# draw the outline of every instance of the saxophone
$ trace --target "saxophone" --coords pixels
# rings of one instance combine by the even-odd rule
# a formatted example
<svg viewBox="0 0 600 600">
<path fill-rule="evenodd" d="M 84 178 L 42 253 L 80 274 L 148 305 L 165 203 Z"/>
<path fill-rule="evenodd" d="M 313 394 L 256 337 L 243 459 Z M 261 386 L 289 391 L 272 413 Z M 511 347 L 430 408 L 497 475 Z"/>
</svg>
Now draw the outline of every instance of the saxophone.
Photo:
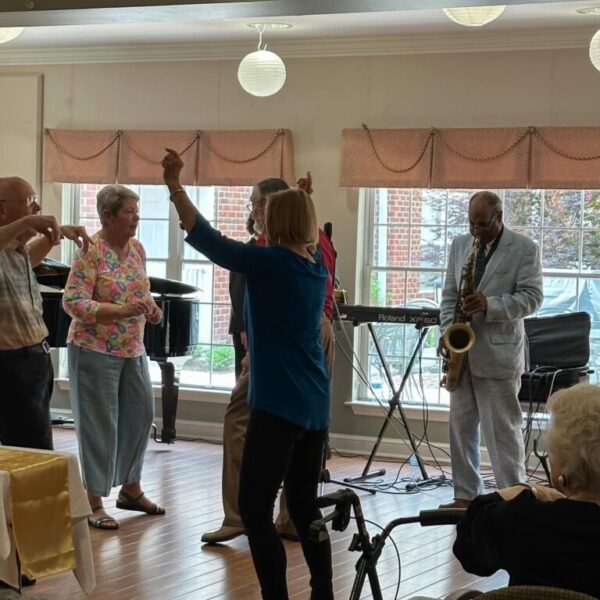
<svg viewBox="0 0 600 600">
<path fill-rule="evenodd" d="M 465 354 L 475 345 L 475 335 L 468 322 L 471 319 L 462 312 L 463 299 L 474 292 L 474 275 L 477 252 L 480 244 L 479 238 L 475 238 L 467 260 L 462 270 L 459 286 L 459 291 L 454 314 L 453 324 L 446 330 L 441 339 L 442 343 L 446 350 L 446 354 L 444 358 L 442 367 L 443 375 L 440 385 L 451 392 L 457 389 L 463 366 Z"/>
</svg>

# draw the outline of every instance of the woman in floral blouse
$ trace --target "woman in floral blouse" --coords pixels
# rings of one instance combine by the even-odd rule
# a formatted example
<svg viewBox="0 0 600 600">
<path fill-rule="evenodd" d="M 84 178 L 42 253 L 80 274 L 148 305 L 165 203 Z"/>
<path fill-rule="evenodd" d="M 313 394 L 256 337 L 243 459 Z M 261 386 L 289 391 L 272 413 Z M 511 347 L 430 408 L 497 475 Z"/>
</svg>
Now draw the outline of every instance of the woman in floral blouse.
<svg viewBox="0 0 600 600">
<path fill-rule="evenodd" d="M 83 477 L 93 514 L 89 520 L 90 525 L 103 529 L 118 529 L 119 523 L 105 512 L 102 498 L 108 496 L 113 486 L 121 485 L 116 508 L 145 512 L 152 515 L 164 514 L 165 510 L 148 499 L 143 493 L 140 482 L 143 462 L 153 418 L 154 401 L 143 341 L 145 322 L 158 323 L 163 315 L 150 294 L 150 285 L 145 269 L 145 252 L 141 243 L 134 238 L 139 220 L 138 197 L 132 190 L 120 185 L 107 185 L 97 193 L 97 210 L 103 228 L 92 237 L 93 244 L 86 253 L 76 252 L 64 294 L 63 306 L 72 319 L 68 337 L 70 393 L 79 445 Z"/>
</svg>

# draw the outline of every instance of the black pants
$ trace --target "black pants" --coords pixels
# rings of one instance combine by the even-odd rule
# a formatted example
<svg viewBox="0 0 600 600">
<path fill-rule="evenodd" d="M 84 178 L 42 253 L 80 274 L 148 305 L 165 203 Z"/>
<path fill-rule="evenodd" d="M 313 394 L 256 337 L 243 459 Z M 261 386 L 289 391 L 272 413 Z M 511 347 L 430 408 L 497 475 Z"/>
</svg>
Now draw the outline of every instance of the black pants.
<svg viewBox="0 0 600 600">
<path fill-rule="evenodd" d="M 301 540 L 303 553 L 310 571 L 311 600 L 333 600 L 331 547 L 329 541 L 317 543 L 308 540 L 308 532 L 311 522 L 322 517 L 316 502 L 321 464 L 327 430 L 307 430 L 266 412 L 253 410 L 248 424 L 240 477 L 240 511 L 247 533 L 253 560 L 264 600 L 288 600 L 286 577 L 287 559 L 283 543 L 273 523 L 273 510 L 278 491 L 283 481 L 288 508 Z"/>
<path fill-rule="evenodd" d="M 5 445 L 53 450 L 53 445 L 50 412 L 50 402 L 53 386 L 53 368 L 50 356 L 41 345 L 16 350 L 0 350 L 0 442 Z"/>
</svg>

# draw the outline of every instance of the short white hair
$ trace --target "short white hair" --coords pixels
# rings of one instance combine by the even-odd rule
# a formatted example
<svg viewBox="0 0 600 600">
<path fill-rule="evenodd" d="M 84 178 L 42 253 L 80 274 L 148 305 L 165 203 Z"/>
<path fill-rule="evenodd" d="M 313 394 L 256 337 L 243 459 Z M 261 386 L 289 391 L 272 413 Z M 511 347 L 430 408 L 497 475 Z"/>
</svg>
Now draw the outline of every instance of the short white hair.
<svg viewBox="0 0 600 600">
<path fill-rule="evenodd" d="M 104 212 L 107 211 L 112 215 L 116 215 L 118 211 L 122 208 L 124 200 L 128 198 L 133 198 L 139 202 L 139 196 L 134 191 L 123 185 L 117 184 L 111 184 L 103 187 L 97 194 L 97 210 L 102 227 L 105 225 Z"/>
<path fill-rule="evenodd" d="M 559 391 L 550 397 L 548 407 L 552 415 L 546 442 L 546 446 L 550 455 L 558 464 L 565 479 L 565 487 L 571 491 L 600 491 L 600 386 L 583 383 Z"/>
</svg>

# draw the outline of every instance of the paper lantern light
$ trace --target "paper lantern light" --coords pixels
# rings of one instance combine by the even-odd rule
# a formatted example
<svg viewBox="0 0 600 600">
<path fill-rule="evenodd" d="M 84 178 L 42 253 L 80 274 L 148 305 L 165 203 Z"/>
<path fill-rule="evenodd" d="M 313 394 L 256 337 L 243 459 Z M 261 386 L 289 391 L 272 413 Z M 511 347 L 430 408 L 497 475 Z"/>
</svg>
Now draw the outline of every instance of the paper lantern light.
<svg viewBox="0 0 600 600">
<path fill-rule="evenodd" d="M 0 44 L 9 42 L 16 38 L 23 32 L 24 28 L 22 27 L 9 27 L 5 28 L 0 28 Z"/>
<path fill-rule="evenodd" d="M 590 44 L 589 49 L 589 53 L 590 59 L 595 68 L 600 71 L 600 30 L 598 30 L 592 38 Z"/>
<path fill-rule="evenodd" d="M 500 16 L 506 9 L 506 5 L 493 5 L 491 6 L 471 7 L 449 8 L 443 9 L 444 13 L 452 20 L 459 24 L 466 26 L 482 26 L 491 22 Z"/>
<path fill-rule="evenodd" d="M 252 95 L 260 97 L 266 97 L 276 94 L 284 85 L 286 78 L 286 68 L 282 59 L 276 54 L 267 50 L 257 50 L 245 56 L 240 63 L 238 70 L 238 79 L 240 84 L 245 91 Z"/>
</svg>

